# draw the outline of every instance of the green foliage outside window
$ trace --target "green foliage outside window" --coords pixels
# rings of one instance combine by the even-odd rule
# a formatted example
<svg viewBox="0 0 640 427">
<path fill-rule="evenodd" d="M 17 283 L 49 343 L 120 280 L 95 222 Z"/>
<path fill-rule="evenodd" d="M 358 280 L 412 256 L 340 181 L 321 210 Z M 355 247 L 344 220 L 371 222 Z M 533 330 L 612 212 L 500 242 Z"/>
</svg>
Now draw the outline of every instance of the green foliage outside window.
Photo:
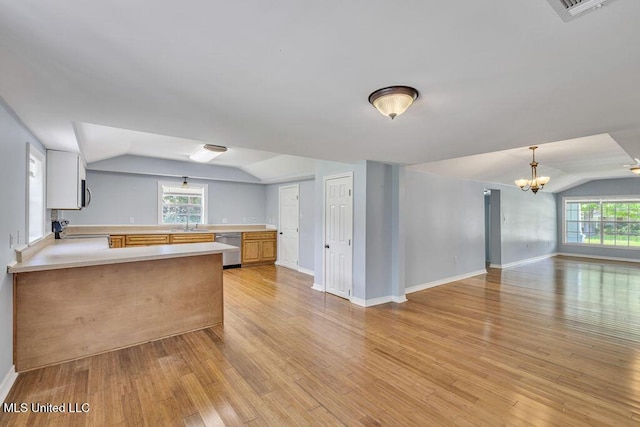
<svg viewBox="0 0 640 427">
<path fill-rule="evenodd" d="M 587 201 L 565 202 L 565 243 L 572 243 L 626 247 L 640 247 L 640 201 Z"/>
<path fill-rule="evenodd" d="M 162 186 L 162 223 L 167 224 L 199 224 L 203 223 L 204 199 L 204 193 L 202 188 L 198 187 L 188 187 L 184 188 L 172 186 Z"/>
</svg>

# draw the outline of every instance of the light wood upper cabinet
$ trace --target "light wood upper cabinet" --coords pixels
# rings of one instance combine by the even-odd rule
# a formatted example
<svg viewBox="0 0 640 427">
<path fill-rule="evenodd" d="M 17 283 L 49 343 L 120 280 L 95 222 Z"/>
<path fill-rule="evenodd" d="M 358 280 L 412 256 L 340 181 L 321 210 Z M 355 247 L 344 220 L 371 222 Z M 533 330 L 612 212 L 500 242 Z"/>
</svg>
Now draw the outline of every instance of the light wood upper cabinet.
<svg viewBox="0 0 640 427">
<path fill-rule="evenodd" d="M 246 232 L 242 233 L 242 264 L 266 263 L 270 263 L 275 261 L 277 257 L 277 240 L 275 231 L 269 231 L 265 232 Z"/>
</svg>

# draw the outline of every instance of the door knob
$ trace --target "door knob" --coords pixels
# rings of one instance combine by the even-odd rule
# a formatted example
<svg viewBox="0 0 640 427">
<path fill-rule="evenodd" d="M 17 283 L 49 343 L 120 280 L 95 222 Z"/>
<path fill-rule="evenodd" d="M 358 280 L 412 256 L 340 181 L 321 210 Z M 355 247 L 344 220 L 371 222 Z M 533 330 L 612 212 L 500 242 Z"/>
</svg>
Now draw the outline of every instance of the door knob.
<svg viewBox="0 0 640 427">
<path fill-rule="evenodd" d="M 328 249 L 331 247 L 327 244 L 326 243 L 324 247 Z"/>
<path fill-rule="evenodd" d="M 279 232 L 280 235 L 283 235 L 283 232 Z"/>
</svg>

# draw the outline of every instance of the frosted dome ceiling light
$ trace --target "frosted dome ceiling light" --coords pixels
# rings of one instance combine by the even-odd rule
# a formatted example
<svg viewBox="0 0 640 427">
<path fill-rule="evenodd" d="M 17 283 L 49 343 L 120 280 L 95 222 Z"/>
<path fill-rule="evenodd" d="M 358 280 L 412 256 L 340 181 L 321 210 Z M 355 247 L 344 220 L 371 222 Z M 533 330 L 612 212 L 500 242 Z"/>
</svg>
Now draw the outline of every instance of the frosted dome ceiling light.
<svg viewBox="0 0 640 427">
<path fill-rule="evenodd" d="M 201 147 L 195 152 L 189 156 L 190 159 L 197 162 L 206 163 L 212 160 L 227 151 L 227 147 L 208 144 L 206 144 Z"/>
<path fill-rule="evenodd" d="M 391 86 L 385 88 L 379 89 L 370 94 L 368 100 L 380 113 L 393 119 L 407 110 L 418 96 L 418 91 L 412 87 L 404 86 Z"/>
</svg>

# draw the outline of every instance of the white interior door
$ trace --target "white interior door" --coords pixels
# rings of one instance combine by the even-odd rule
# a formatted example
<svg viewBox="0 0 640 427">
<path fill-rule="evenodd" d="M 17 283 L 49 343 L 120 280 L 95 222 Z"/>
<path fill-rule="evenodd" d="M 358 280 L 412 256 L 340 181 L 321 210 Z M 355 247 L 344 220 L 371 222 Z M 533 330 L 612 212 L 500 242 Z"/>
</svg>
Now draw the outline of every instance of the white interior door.
<svg viewBox="0 0 640 427">
<path fill-rule="evenodd" d="M 279 245 L 278 264 L 293 269 L 297 269 L 299 262 L 299 185 L 289 186 L 279 187 Z"/>
<path fill-rule="evenodd" d="M 325 290 L 336 295 L 346 298 L 350 298 L 352 289 L 352 231 L 353 227 L 352 176 L 331 177 L 325 178 Z"/>
</svg>

